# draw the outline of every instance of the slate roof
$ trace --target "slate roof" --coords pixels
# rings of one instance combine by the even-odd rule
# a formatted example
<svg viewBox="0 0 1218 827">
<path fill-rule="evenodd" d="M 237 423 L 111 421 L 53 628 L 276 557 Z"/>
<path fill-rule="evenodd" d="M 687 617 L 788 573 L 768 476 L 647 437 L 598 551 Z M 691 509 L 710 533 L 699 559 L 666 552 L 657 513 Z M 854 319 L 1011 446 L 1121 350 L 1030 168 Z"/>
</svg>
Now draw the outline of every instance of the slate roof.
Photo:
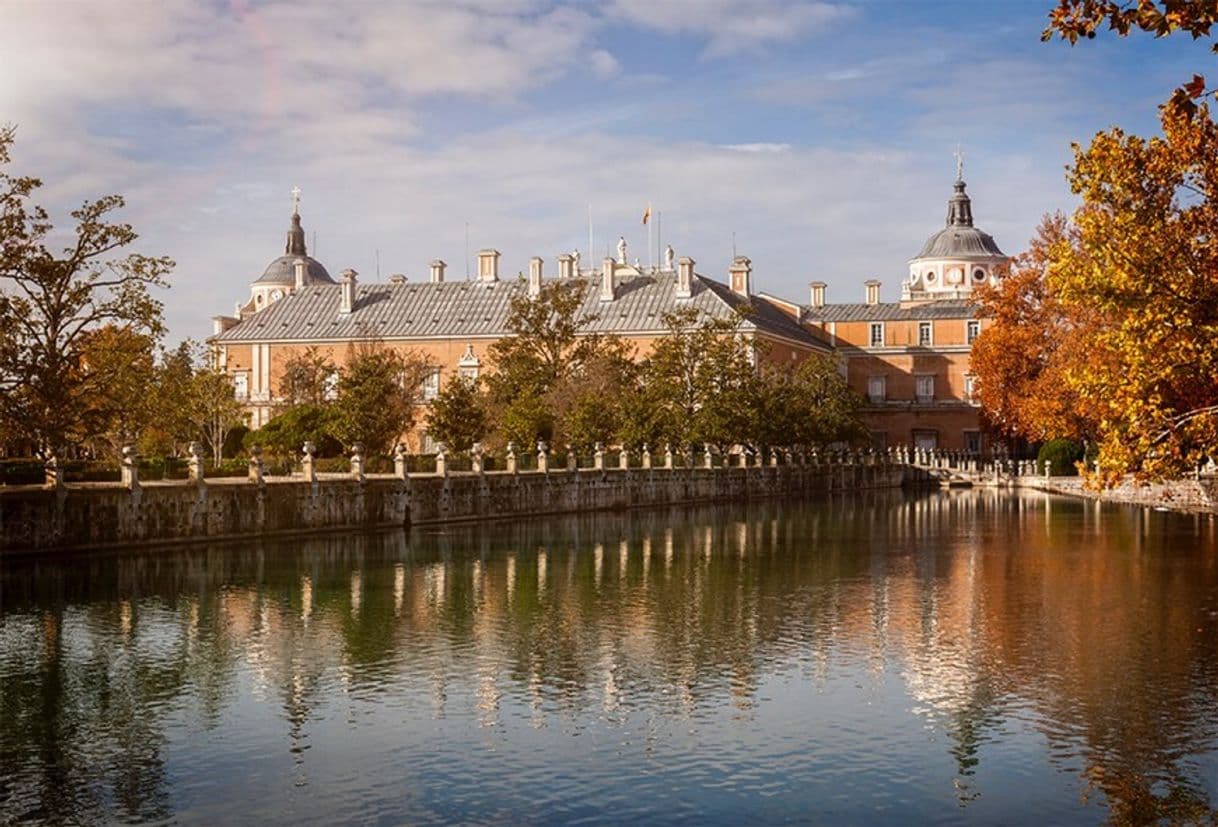
<svg viewBox="0 0 1218 827">
<path fill-rule="evenodd" d="M 373 337 L 388 340 L 437 338 L 492 337 L 507 335 L 506 321 L 512 296 L 525 294 L 528 286 L 520 279 L 492 282 L 462 281 L 391 284 L 377 283 L 358 285 L 353 313 L 340 314 L 341 285 L 324 284 L 308 285 L 247 318 L 210 340 L 220 343 L 337 341 Z M 691 298 L 678 300 L 675 295 L 675 273 L 659 273 L 620 278 L 612 303 L 599 300 L 600 278 L 573 278 L 569 282 L 583 293 L 582 315 L 598 317 L 584 329 L 590 332 L 658 335 L 664 331 L 663 314 L 684 307 L 696 307 L 703 318 L 730 318 L 742 305 L 749 304 L 753 311 L 741 328 L 788 339 L 816 348 L 829 349 L 825 343 L 761 296 L 741 297 L 721 282 L 695 275 Z"/>
<path fill-rule="evenodd" d="M 976 304 L 969 300 L 958 299 L 923 302 L 906 306 L 893 302 L 871 304 L 855 303 L 827 304 L 819 308 L 805 307 L 805 318 L 813 322 L 893 321 L 910 320 L 958 319 L 976 318 L 978 310 Z"/>
<path fill-rule="evenodd" d="M 335 283 L 322 264 L 310 256 L 284 255 L 273 260 L 256 283 L 271 283 L 289 286 L 295 285 L 295 262 L 297 258 L 303 258 L 306 263 L 306 283 L 314 282 Z"/>
<path fill-rule="evenodd" d="M 1006 257 L 991 236 L 975 227 L 969 226 L 948 226 L 932 235 L 915 258 L 979 258 Z"/>
</svg>

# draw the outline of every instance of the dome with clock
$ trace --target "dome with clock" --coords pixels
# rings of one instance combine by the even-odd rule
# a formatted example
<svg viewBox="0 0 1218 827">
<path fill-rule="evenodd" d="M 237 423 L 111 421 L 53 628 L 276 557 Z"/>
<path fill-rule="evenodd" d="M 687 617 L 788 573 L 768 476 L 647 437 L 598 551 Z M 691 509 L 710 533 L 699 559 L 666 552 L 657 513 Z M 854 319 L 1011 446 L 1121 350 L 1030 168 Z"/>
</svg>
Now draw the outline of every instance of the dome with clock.
<svg viewBox="0 0 1218 827">
<path fill-rule="evenodd" d="M 974 226 L 971 205 L 962 176 L 962 165 L 958 165 L 958 172 L 953 194 L 948 203 L 946 226 L 928 239 L 917 256 L 909 261 L 909 276 L 902 284 L 902 301 L 909 301 L 966 298 L 974 287 L 997 279 L 1003 267 L 1009 260 L 990 235 Z"/>
</svg>

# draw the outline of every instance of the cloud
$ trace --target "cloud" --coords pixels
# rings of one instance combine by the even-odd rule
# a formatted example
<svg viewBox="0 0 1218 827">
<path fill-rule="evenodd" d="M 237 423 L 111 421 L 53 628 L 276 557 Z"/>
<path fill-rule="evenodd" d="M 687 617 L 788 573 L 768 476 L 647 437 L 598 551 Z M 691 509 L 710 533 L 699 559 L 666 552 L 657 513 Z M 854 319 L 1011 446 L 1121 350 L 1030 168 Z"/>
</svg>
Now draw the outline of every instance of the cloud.
<svg viewBox="0 0 1218 827">
<path fill-rule="evenodd" d="M 791 149 L 791 145 L 786 143 L 778 143 L 759 142 L 755 143 L 725 144 L 719 145 L 719 148 L 738 152 L 755 153 L 777 153 L 786 152 Z"/>
<path fill-rule="evenodd" d="M 854 16 L 854 8 L 843 3 L 825 2 L 821 0 L 667 0 L 663 3 L 652 0 L 613 0 L 606 13 L 638 25 L 670 34 L 693 34 L 706 40 L 705 57 L 714 58 L 752 52 L 773 44 L 794 42 L 807 36 L 821 33 Z"/>
</svg>

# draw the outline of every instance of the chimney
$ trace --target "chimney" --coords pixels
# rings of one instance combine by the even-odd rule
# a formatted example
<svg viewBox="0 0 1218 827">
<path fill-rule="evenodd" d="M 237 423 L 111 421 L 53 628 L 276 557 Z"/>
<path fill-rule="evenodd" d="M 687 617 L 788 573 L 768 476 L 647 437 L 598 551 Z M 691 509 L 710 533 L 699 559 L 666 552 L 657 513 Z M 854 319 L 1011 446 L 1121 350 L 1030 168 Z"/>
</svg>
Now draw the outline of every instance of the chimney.
<svg viewBox="0 0 1218 827">
<path fill-rule="evenodd" d="M 294 262 L 294 274 L 295 280 L 294 284 L 297 291 L 301 290 L 305 286 L 306 266 L 306 262 L 304 258 L 297 258 Z"/>
<path fill-rule="evenodd" d="M 444 281 L 444 277 L 446 264 L 443 260 L 438 259 L 431 261 L 430 268 L 430 283 L 440 283 Z"/>
<path fill-rule="evenodd" d="M 406 284 L 408 280 L 406 275 L 400 273 L 390 274 L 389 281 L 390 285 L 402 285 Z"/>
<path fill-rule="evenodd" d="M 600 290 L 600 301 L 605 302 L 610 302 L 614 300 L 615 296 L 615 270 L 616 264 L 613 258 L 609 257 L 605 257 L 602 262 L 602 274 Z"/>
<path fill-rule="evenodd" d="M 826 283 L 821 281 L 815 281 L 810 283 L 810 303 L 812 308 L 823 308 L 825 304 L 825 297 Z"/>
<path fill-rule="evenodd" d="M 751 260 L 745 256 L 736 256 L 729 268 L 729 283 L 732 291 L 742 296 L 748 297 L 751 292 Z"/>
<path fill-rule="evenodd" d="M 493 249 L 483 249 L 478 252 L 478 281 L 486 283 L 494 282 L 498 281 L 498 272 L 500 252 Z"/>
<path fill-rule="evenodd" d="M 224 316 L 212 316 L 213 324 L 213 335 L 219 335 L 236 325 L 238 321 L 236 318 Z"/>
<path fill-rule="evenodd" d="M 690 298 L 692 295 L 692 285 L 695 261 L 686 255 L 678 260 L 677 279 L 675 293 L 675 298 Z"/>
<path fill-rule="evenodd" d="M 340 313 L 345 314 L 350 314 L 354 308 L 357 273 L 355 270 L 348 268 L 341 272 L 341 287 Z"/>
<path fill-rule="evenodd" d="M 565 253 L 558 256 L 559 279 L 568 279 L 575 276 L 574 269 L 574 256 Z"/>
<path fill-rule="evenodd" d="M 879 299 L 881 282 L 875 279 L 871 279 L 865 282 L 866 294 L 866 304 L 871 305 L 875 305 L 879 303 Z"/>
<path fill-rule="evenodd" d="M 541 290 L 543 265 L 544 261 L 541 257 L 534 256 L 530 260 L 530 265 L 528 281 L 528 295 L 532 298 L 536 298 L 540 296 Z"/>
</svg>

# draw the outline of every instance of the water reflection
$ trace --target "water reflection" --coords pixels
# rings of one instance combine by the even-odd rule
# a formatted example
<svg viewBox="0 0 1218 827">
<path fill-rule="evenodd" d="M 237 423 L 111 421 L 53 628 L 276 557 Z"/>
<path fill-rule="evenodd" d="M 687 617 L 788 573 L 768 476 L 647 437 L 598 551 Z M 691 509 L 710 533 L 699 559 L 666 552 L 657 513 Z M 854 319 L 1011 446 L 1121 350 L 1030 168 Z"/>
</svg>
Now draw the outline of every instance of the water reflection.
<svg viewBox="0 0 1218 827">
<path fill-rule="evenodd" d="M 51 823 L 113 820 L 208 822 L 263 817 L 307 821 L 571 820 L 635 814 L 663 820 L 807 817 L 877 823 L 1018 820 L 1137 823 L 1212 819 L 1218 772 L 1218 540 L 1213 520 L 994 491 L 920 496 L 889 494 L 785 505 L 607 515 L 416 532 L 73 558 L 6 561 L 0 574 L 0 811 L 6 819 Z"/>
</svg>

